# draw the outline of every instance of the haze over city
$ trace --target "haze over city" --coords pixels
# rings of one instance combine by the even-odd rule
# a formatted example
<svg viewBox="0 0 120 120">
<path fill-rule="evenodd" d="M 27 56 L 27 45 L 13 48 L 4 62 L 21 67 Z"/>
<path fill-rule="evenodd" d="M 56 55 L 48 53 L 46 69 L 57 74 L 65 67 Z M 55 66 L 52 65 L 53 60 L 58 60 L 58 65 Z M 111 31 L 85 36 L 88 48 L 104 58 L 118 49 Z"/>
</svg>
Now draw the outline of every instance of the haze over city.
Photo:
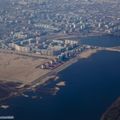
<svg viewBox="0 0 120 120">
<path fill-rule="evenodd" d="M 120 1 L 119 0 L 0 0 L 0 119 L 31 120 L 37 119 L 46 120 L 75 120 L 119 120 L 120 116 L 119 111 L 120 107 L 120 66 Z"/>
</svg>

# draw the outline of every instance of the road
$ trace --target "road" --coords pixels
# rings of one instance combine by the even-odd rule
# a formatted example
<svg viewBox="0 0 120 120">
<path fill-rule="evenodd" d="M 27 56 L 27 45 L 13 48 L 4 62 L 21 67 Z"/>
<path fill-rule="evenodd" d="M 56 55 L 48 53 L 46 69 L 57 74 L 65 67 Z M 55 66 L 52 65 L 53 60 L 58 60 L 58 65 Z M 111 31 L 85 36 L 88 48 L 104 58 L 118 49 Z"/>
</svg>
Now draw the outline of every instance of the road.
<svg viewBox="0 0 120 120">
<path fill-rule="evenodd" d="M 102 47 L 96 46 L 92 46 L 90 47 L 94 47 L 98 49 L 99 50 L 103 50 L 116 52 L 120 52 L 120 46 L 116 47 Z"/>
</svg>

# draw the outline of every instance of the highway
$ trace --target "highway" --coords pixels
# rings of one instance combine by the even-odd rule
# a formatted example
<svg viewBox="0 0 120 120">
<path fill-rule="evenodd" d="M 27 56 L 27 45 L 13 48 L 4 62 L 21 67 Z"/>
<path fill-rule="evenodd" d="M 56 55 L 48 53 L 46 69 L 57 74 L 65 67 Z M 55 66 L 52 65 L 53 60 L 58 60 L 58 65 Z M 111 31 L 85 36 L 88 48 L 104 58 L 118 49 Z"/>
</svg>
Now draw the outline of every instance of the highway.
<svg viewBox="0 0 120 120">
<path fill-rule="evenodd" d="M 105 50 L 110 51 L 116 52 L 120 52 L 120 49 L 112 48 L 104 48 Z"/>
</svg>

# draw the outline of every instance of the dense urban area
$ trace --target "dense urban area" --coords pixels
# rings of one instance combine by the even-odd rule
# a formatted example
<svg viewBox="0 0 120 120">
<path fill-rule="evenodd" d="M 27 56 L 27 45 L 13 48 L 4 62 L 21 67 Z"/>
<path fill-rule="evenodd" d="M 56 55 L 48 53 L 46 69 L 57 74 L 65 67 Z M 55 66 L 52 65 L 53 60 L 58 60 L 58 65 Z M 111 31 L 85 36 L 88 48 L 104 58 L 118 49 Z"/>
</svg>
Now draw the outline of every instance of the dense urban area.
<svg viewBox="0 0 120 120">
<path fill-rule="evenodd" d="M 63 36 L 73 34 L 73 35 L 80 34 L 78 35 L 101 34 L 110 34 L 115 33 L 119 35 L 120 24 L 120 4 L 118 4 L 119 0 L 115 1 L 117 0 L 107 2 L 106 0 L 99 0 L 101 1 L 93 0 L 74 0 L 76 1 L 70 0 L 59 0 L 61 1 L 55 0 L 20 0 L 22 1 L 14 0 L 5 0 L 1 2 L 0 13 L 0 47 L 5 48 L 10 48 L 9 43 L 15 43 L 23 40 L 27 41 L 32 40 L 30 41 L 38 40 L 38 42 L 42 41 L 43 39 L 41 38 L 49 38 L 50 34 L 53 38 L 55 35 L 59 35 Z M 36 46 L 32 46 L 33 49 Z"/>
<path fill-rule="evenodd" d="M 111 35 L 120 36 L 120 1 L 118 0 L 57 0 L 0 0 L 0 59 L 0 86 L 2 86 L 2 90 L 0 87 L 0 90 L 5 92 L 5 94 L 0 95 L 0 101 L 6 100 L 9 97 L 21 94 L 26 90 L 32 89 L 46 82 L 50 79 L 56 79 L 56 74 L 77 61 L 82 58 L 86 58 L 100 50 L 116 51 L 120 52 L 120 48 L 104 48 L 96 46 L 84 45 L 80 43 L 80 37 L 92 36 L 101 35 Z M 4 90 L 3 87 L 8 87 L 8 90 Z M 108 120 L 107 117 L 103 119 Z M 79 39 L 73 39 L 78 37 Z"/>
</svg>

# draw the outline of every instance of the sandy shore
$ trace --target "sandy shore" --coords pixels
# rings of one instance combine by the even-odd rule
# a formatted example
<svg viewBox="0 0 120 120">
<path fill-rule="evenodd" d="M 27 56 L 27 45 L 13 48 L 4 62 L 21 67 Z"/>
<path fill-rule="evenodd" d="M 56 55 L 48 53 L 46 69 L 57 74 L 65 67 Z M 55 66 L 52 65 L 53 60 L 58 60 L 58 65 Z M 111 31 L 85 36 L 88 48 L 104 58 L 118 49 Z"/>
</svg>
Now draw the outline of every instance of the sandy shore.
<svg viewBox="0 0 120 120">
<path fill-rule="evenodd" d="M 60 66 L 54 70 L 53 71 L 57 73 L 58 73 L 65 69 L 73 64 L 74 64 L 80 60 L 81 59 L 85 59 L 86 57 L 86 59 L 90 57 L 92 55 L 96 53 L 97 53 L 98 49 L 88 49 L 84 51 L 77 56 L 64 63 L 64 64 Z"/>
<path fill-rule="evenodd" d="M 98 50 L 96 49 L 90 49 L 88 50 L 87 50 L 83 52 L 79 55 L 81 59 L 82 58 L 88 58 L 92 55 L 96 53 Z"/>
<path fill-rule="evenodd" d="M 5 97 L 6 99 L 13 96 L 19 95 L 26 91 L 26 90 L 30 90 L 34 89 L 38 86 L 45 84 L 49 81 L 53 80 L 57 77 L 54 75 L 65 69 L 73 64 L 77 62 L 81 59 L 87 58 L 96 53 L 97 51 L 97 49 L 89 49 L 84 51 L 77 56 L 64 63 L 60 66 L 52 70 L 43 70 L 38 67 L 36 66 L 38 66 L 44 62 L 45 62 L 46 59 L 37 58 L 37 59 L 30 57 L 13 54 L 0 53 L 0 82 L 4 81 L 3 80 L 7 82 L 14 82 L 23 83 L 19 85 L 22 87 L 17 86 L 17 88 L 14 88 L 13 86 L 14 92 L 12 91 L 10 92 L 9 97 Z M 65 82 L 61 82 L 56 85 L 60 86 L 65 86 Z M 15 91 L 19 92 L 15 94 L 14 93 Z M 28 87 L 25 86 L 28 85 Z"/>
<path fill-rule="evenodd" d="M 0 80 L 9 81 L 19 82 L 26 83 L 32 82 L 34 80 L 47 73 L 48 72 L 50 71 L 48 70 L 43 70 L 39 68 L 41 67 L 36 67 L 42 64 L 43 62 L 47 61 L 46 59 L 36 58 L 35 58 L 24 56 L 13 54 L 0 53 Z"/>
<path fill-rule="evenodd" d="M 0 53 L 0 81 L 4 80 L 5 81 L 9 81 L 20 82 L 26 84 L 32 82 L 37 79 L 44 75 L 45 75 L 50 72 L 51 72 L 51 70 L 47 70 L 39 69 L 41 68 L 37 66 L 39 66 L 46 61 L 46 62 L 48 61 L 47 59 L 30 57 L 13 54 L 5 53 Z M 66 62 L 65 63 L 54 70 L 52 70 L 53 72 L 60 71 L 63 69 L 64 69 L 74 63 L 78 61 L 76 60 L 79 58 L 87 58 L 91 56 L 93 54 L 97 52 L 97 50 L 95 49 L 89 49 L 84 51 L 83 51 L 80 55 Z"/>
</svg>

